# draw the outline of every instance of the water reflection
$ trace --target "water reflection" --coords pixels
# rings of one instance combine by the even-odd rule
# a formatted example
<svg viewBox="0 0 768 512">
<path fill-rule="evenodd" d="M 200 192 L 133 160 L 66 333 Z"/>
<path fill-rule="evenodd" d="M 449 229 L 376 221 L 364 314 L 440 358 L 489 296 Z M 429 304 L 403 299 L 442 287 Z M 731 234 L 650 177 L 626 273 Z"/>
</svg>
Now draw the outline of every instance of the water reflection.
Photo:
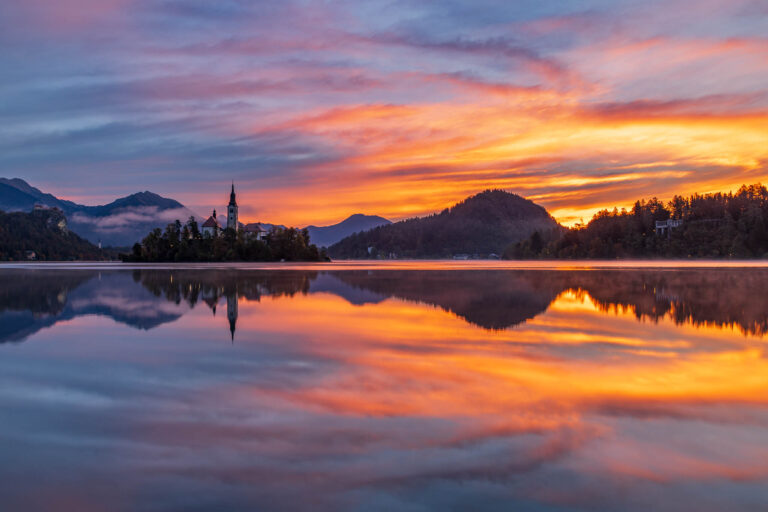
<svg viewBox="0 0 768 512">
<path fill-rule="evenodd" d="M 393 298 L 436 306 L 482 328 L 493 330 L 510 328 L 532 319 L 544 312 L 561 295 L 568 292 L 587 295 L 595 306 L 606 313 L 629 311 L 639 320 L 656 322 L 667 317 L 679 325 L 736 329 L 748 335 L 763 336 L 768 328 L 768 269 L 722 269 L 608 270 L 484 270 L 466 271 L 446 270 L 424 271 L 412 270 L 314 271 L 158 270 L 109 271 L 13 270 L 0 271 L 0 342 L 22 340 L 41 329 L 82 315 L 102 315 L 140 329 L 149 329 L 177 320 L 202 302 L 216 315 L 217 307 L 224 303 L 232 340 L 236 331 L 239 300 L 260 301 L 262 297 L 292 297 L 297 294 L 331 293 L 355 305 L 376 304 Z"/>
<path fill-rule="evenodd" d="M 144 269 L 131 272 L 63 271 L 0 272 L 3 341 L 28 341 L 0 346 L 0 473 L 0 495 L 9 510 L 408 510 L 763 510 L 768 502 L 768 367 L 763 336 L 768 309 L 763 294 L 768 276 L 764 270 L 454 271 L 217 271 Z M 4 319 L 28 314 L 8 328 Z"/>
</svg>

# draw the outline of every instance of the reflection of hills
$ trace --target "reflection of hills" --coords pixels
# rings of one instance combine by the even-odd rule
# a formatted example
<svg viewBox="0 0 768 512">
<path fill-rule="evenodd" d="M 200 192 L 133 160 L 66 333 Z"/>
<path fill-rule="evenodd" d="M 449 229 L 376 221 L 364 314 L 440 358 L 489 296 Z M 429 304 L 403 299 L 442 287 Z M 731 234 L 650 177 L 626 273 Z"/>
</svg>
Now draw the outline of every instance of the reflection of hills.
<svg viewBox="0 0 768 512">
<path fill-rule="evenodd" d="M 641 270 L 619 269 L 606 270 L 416 271 L 358 271 L 338 272 L 331 275 L 347 284 L 385 296 L 430 304 L 454 313 L 471 323 L 490 329 L 502 329 L 522 323 L 545 311 L 551 302 L 561 293 L 568 290 L 587 292 L 602 310 L 608 311 L 618 307 L 630 309 L 637 318 L 656 321 L 669 316 L 677 325 L 690 324 L 697 326 L 736 327 L 748 334 L 762 335 L 768 332 L 768 298 L 764 292 L 768 287 L 768 269 L 722 269 L 685 269 Z"/>
<path fill-rule="evenodd" d="M 226 302 L 231 333 L 234 337 L 238 313 L 237 300 L 259 301 L 263 296 L 292 297 L 297 294 L 332 293 L 356 305 L 376 304 L 391 297 L 432 305 L 453 313 L 471 323 L 487 329 L 503 329 L 520 324 L 544 312 L 557 296 L 567 290 L 588 293 L 602 310 L 628 309 L 639 319 L 657 320 L 668 317 L 678 324 L 707 325 L 718 327 L 735 327 L 748 334 L 762 335 L 768 332 L 768 299 L 763 292 L 768 286 L 768 269 L 574 270 L 445 270 L 287 271 L 254 271 L 231 269 L 201 269 L 115 271 L 46 269 L 0 271 L 0 342 L 22 340 L 43 328 L 83 315 L 101 315 L 140 329 L 150 329 L 177 319 L 202 301 L 215 312 L 218 304 Z"/>
<path fill-rule="evenodd" d="M 343 298 L 354 305 L 377 304 L 387 299 L 387 295 L 358 285 L 348 283 L 344 280 L 338 278 L 337 274 L 321 273 L 311 283 L 310 289 L 311 293 L 330 293 Z"/>
<path fill-rule="evenodd" d="M 130 274 L 123 272 L 101 272 L 89 270 L 58 271 L 53 270 L 0 271 L 0 342 L 11 341 L 20 341 L 44 328 L 66 320 L 85 315 L 107 316 L 119 322 L 141 329 L 150 329 L 182 317 L 184 310 L 157 298 L 132 280 Z"/>
<path fill-rule="evenodd" d="M 488 329 L 501 329 L 522 323 L 545 311 L 560 291 L 557 286 L 552 284 L 552 272 L 459 271 L 346 271 L 332 274 L 335 278 L 348 285 L 386 297 L 393 297 L 438 306 L 463 318 L 469 322 Z"/>
</svg>

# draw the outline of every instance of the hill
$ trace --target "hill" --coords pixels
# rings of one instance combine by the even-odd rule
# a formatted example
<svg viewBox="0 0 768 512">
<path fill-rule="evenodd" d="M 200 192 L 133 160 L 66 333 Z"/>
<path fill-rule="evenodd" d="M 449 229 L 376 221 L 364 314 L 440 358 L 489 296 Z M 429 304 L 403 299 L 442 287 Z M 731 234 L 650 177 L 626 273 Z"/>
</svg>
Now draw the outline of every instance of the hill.
<svg viewBox="0 0 768 512">
<path fill-rule="evenodd" d="M 179 202 L 148 191 L 144 191 L 121 198 L 105 205 L 95 206 L 80 206 L 72 212 L 69 218 L 71 229 L 91 241 L 100 241 L 107 246 L 129 246 L 141 239 L 150 231 L 158 227 L 163 228 L 169 223 L 177 219 L 184 220 L 195 214 Z"/>
<path fill-rule="evenodd" d="M 354 258 L 387 257 L 392 254 L 399 258 L 445 258 L 460 254 L 477 254 L 481 255 L 500 254 L 509 245 L 527 238 L 536 231 L 547 232 L 562 229 L 544 208 L 522 197 L 500 190 L 486 190 L 436 214 L 426 217 L 409 219 L 349 236 L 329 248 L 330 256 L 337 258 Z"/>
<path fill-rule="evenodd" d="M 66 220 L 62 212 L 56 208 L 55 209 L 37 210 L 28 213 L 19 212 L 7 213 L 0 211 L 0 259 L 5 261 L 12 260 L 16 261 L 28 259 L 27 251 L 33 251 L 35 259 L 48 261 L 55 260 L 94 260 L 103 259 L 103 252 L 95 246 L 68 230 Z"/>
<path fill-rule="evenodd" d="M 344 220 L 336 224 L 322 227 L 312 226 L 307 226 L 311 241 L 318 246 L 323 247 L 328 247 L 345 238 L 355 233 L 372 229 L 379 226 L 391 224 L 391 221 L 379 216 L 359 214 L 353 214 Z"/>
<path fill-rule="evenodd" d="M 186 219 L 194 214 L 177 201 L 146 191 L 123 197 L 105 205 L 89 206 L 61 199 L 33 187 L 20 178 L 0 178 L 0 210 L 29 212 L 37 205 L 59 208 L 69 218 L 69 229 L 94 243 L 101 241 L 104 245 L 121 246 L 129 246 L 139 240 L 149 231 L 157 227 L 164 227 L 175 219 Z"/>
</svg>

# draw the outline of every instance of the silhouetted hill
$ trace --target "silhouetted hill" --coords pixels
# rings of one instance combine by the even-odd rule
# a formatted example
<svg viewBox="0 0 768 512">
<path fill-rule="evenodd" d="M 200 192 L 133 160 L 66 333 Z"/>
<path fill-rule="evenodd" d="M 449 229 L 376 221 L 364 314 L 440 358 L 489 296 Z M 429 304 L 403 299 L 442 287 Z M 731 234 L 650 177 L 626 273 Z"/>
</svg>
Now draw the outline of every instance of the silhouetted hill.
<svg viewBox="0 0 768 512">
<path fill-rule="evenodd" d="M 103 252 L 95 246 L 67 229 L 66 219 L 61 211 L 56 209 L 36 210 L 29 213 L 18 212 L 8 213 L 0 212 L 0 260 L 27 260 L 27 251 L 34 251 L 37 260 L 95 260 L 103 258 Z"/>
<path fill-rule="evenodd" d="M 14 189 L 26 195 L 26 201 L 23 208 L 18 209 L 22 211 L 29 211 L 37 204 L 46 206 L 59 208 L 66 213 L 73 211 L 83 206 L 71 201 L 59 199 L 51 194 L 45 193 L 29 184 L 20 178 L 14 178 L 10 179 L 4 178 L 0 178 L 0 184 Z M 7 211 L 12 211 L 7 206 L 4 200 L 0 196 L 0 209 Z"/>
<path fill-rule="evenodd" d="M 336 224 L 322 227 L 310 226 L 306 228 L 309 232 L 311 242 L 320 247 L 322 246 L 327 247 L 355 233 L 372 229 L 379 226 L 391 224 L 391 221 L 379 216 L 359 214 L 353 214 L 341 222 Z"/>
<path fill-rule="evenodd" d="M 329 248 L 331 256 L 337 258 L 365 258 L 381 256 L 387 257 L 392 252 L 399 258 L 450 257 L 457 254 L 473 254 L 488 255 L 492 253 L 500 254 L 509 244 L 525 239 L 537 231 L 547 232 L 560 229 L 559 225 L 544 208 L 522 197 L 500 190 L 487 190 L 461 202 L 450 208 L 431 216 L 406 220 L 349 236 Z"/>
<path fill-rule="evenodd" d="M 36 203 L 36 199 L 29 194 L 15 188 L 15 187 L 2 183 L 0 183 L 0 208 L 1 208 L 7 211 L 30 211 Z"/>
<path fill-rule="evenodd" d="M 133 194 L 116 200 L 105 205 L 89 206 L 57 198 L 51 194 L 45 193 L 18 178 L 0 178 L 0 210 L 29 212 L 38 204 L 61 209 L 68 218 L 69 228 L 76 233 L 94 243 L 101 241 L 104 245 L 121 246 L 129 246 L 138 241 L 149 231 L 157 227 L 163 228 L 175 219 L 185 220 L 194 213 L 177 201 L 146 191 Z"/>
</svg>

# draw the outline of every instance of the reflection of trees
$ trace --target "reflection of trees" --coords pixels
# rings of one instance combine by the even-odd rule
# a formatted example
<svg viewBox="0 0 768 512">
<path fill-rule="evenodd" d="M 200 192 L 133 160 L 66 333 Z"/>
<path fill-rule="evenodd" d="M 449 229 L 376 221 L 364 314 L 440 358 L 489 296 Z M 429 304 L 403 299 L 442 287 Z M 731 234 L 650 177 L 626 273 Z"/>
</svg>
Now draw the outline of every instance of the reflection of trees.
<svg viewBox="0 0 768 512">
<path fill-rule="evenodd" d="M 133 270 L 134 281 L 139 282 L 156 296 L 175 303 L 185 301 L 193 308 L 201 299 L 210 305 L 218 303 L 220 298 L 232 295 L 257 302 L 264 295 L 280 297 L 285 296 L 290 297 L 298 293 L 305 294 L 309 292 L 310 282 L 317 277 L 317 272 L 301 271 L 246 271 L 213 269 L 209 270 L 193 270 L 189 269 L 171 270 Z"/>
<path fill-rule="evenodd" d="M 179 269 L 181 270 L 135 270 L 133 274 L 134 281 L 139 282 L 156 296 L 178 304 L 183 300 L 192 308 L 201 300 L 209 306 L 215 315 L 217 305 L 222 298 L 226 298 L 226 306 L 231 338 L 234 341 L 238 313 L 238 301 L 241 297 L 251 301 L 259 301 L 262 296 L 291 297 L 298 293 L 305 294 L 309 292 L 310 282 L 318 277 L 316 272 L 289 271 L 270 272 L 266 271 L 246 271 L 213 269 L 204 271 Z"/>
<path fill-rule="evenodd" d="M 671 269 L 667 270 L 625 270 L 572 272 L 570 287 L 587 291 L 601 310 L 608 311 L 617 307 L 626 308 L 633 312 L 637 318 L 656 321 L 669 316 L 677 325 L 690 324 L 697 326 L 735 327 L 748 334 L 763 336 L 768 330 L 768 296 L 764 293 L 768 286 L 768 269 Z"/>
<path fill-rule="evenodd" d="M 333 273 L 337 278 L 348 284 L 388 296 L 435 305 L 454 313 L 472 323 L 488 329 L 502 329 L 519 324 L 543 312 L 560 293 L 571 290 L 588 293 L 603 312 L 626 307 L 638 318 L 656 321 L 669 316 L 677 325 L 690 324 L 697 326 L 736 327 L 748 334 L 762 335 L 768 332 L 768 298 L 764 292 L 768 287 L 768 269 L 696 269 L 630 270 L 618 269 L 569 271 L 549 270 L 499 271 L 384 271 L 368 272 L 354 271 Z"/>
<path fill-rule="evenodd" d="M 0 271 L 0 313 L 7 311 L 25 311 L 40 315 L 47 314 L 52 315 L 60 313 L 65 306 L 69 292 L 96 276 L 96 272 L 88 271 L 61 272 L 54 270 L 36 270 L 12 271 Z"/>
<path fill-rule="evenodd" d="M 768 331 L 768 299 L 764 293 L 768 286 L 768 269 L 698 269 L 624 270 L 601 270 L 422 271 L 414 270 L 328 271 L 318 289 L 335 294 L 357 304 L 362 290 L 382 299 L 392 297 L 439 307 L 485 329 L 504 329 L 524 322 L 545 311 L 557 296 L 567 290 L 588 293 L 601 310 L 628 309 L 639 319 L 658 320 L 668 317 L 678 324 L 707 325 L 718 327 L 735 327 L 748 334 L 763 335 Z M 154 302 L 186 303 L 193 308 L 202 300 L 214 311 L 222 299 L 227 301 L 231 332 L 237 320 L 237 299 L 259 301 L 262 296 L 286 297 L 313 292 L 312 284 L 318 277 L 317 271 L 260 271 L 229 269 L 134 269 L 132 281 L 123 271 L 50 270 L 0 271 L 0 341 L 20 340 L 43 327 L 84 314 L 102 314 L 136 327 L 147 329 L 178 318 L 183 312 L 149 314 Z M 109 287 L 118 287 L 122 301 L 131 304 L 141 301 L 147 303 L 140 313 L 106 302 L 103 291 Z M 67 306 L 78 296 L 77 307 Z M 103 274 L 105 282 L 93 279 Z"/>
</svg>

